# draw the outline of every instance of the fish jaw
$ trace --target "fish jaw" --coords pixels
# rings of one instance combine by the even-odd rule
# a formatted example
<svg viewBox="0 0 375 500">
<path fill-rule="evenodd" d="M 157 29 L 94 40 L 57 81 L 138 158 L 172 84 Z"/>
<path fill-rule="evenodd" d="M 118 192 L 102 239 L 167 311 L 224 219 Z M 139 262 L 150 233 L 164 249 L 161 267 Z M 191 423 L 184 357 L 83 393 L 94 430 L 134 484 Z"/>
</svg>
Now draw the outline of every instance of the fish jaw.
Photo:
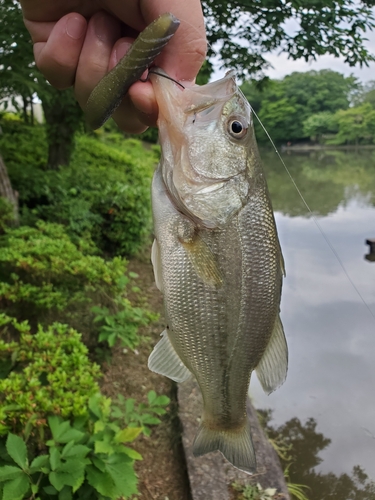
<svg viewBox="0 0 375 500">
<path fill-rule="evenodd" d="M 159 108 L 159 117 L 158 122 L 160 142 L 162 146 L 162 175 L 170 196 L 178 210 L 187 215 L 199 225 L 208 228 L 222 227 L 246 202 L 248 195 L 248 177 L 255 173 L 248 170 L 247 152 L 250 146 L 255 143 L 250 106 L 236 85 L 234 74 L 230 73 L 224 79 L 202 86 L 194 86 L 183 89 L 170 80 L 154 74 L 151 76 Z M 240 122 L 245 132 L 244 137 L 235 137 L 229 128 L 233 121 Z"/>
</svg>

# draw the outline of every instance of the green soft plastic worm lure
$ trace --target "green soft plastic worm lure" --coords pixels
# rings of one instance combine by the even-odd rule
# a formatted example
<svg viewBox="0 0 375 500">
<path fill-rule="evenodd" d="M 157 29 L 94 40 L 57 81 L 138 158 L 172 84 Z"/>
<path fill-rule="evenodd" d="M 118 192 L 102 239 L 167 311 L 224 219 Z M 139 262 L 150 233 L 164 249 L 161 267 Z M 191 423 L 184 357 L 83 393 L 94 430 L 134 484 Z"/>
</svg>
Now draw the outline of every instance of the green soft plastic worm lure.
<svg viewBox="0 0 375 500">
<path fill-rule="evenodd" d="M 132 84 L 139 80 L 144 71 L 149 67 L 175 33 L 181 22 L 169 12 L 162 15 L 144 29 L 139 35 L 132 45 L 129 51 L 109 73 L 99 82 L 90 95 L 84 110 L 87 122 L 91 128 L 96 129 L 103 125 L 110 117 L 120 104 L 124 96 Z"/>
</svg>

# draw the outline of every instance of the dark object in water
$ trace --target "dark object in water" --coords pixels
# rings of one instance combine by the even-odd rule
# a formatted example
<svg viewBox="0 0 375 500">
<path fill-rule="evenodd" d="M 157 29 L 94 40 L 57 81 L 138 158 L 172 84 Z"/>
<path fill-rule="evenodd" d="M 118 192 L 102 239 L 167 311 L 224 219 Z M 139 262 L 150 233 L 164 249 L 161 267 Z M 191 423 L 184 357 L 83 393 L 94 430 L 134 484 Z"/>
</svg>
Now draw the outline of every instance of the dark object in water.
<svg viewBox="0 0 375 500">
<path fill-rule="evenodd" d="M 369 252 L 366 256 L 365 254 L 365 259 L 371 262 L 375 262 L 375 238 L 371 239 L 367 239 L 365 244 L 369 245 Z"/>
</svg>

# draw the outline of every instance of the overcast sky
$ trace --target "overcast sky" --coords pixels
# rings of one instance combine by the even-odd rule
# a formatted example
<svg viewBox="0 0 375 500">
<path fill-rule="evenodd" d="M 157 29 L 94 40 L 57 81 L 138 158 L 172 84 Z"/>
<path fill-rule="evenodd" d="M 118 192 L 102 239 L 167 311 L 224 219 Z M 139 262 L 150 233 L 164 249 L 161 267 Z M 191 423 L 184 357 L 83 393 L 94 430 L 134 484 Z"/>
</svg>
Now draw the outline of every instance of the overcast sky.
<svg viewBox="0 0 375 500">
<path fill-rule="evenodd" d="M 288 58 L 286 54 L 271 53 L 266 59 L 272 64 L 273 68 L 269 69 L 265 72 L 268 76 L 274 79 L 282 78 L 286 75 L 291 73 L 294 71 L 303 72 L 311 70 L 331 69 L 344 74 L 347 76 L 353 74 L 363 82 L 371 80 L 375 80 L 375 62 L 371 63 L 368 67 L 365 66 L 361 68 L 359 66 L 351 67 L 345 63 L 343 59 L 330 56 L 323 56 L 314 61 L 307 63 L 303 60 L 294 61 Z M 375 32 L 369 32 L 366 36 L 367 40 L 366 45 L 370 52 L 375 53 Z"/>
<path fill-rule="evenodd" d="M 364 83 L 370 80 L 375 80 L 375 62 L 371 63 L 368 67 L 364 66 L 361 69 L 359 66 L 351 67 L 344 62 L 343 58 L 336 58 L 332 56 L 323 56 L 314 61 L 307 63 L 303 60 L 294 61 L 288 58 L 287 53 L 279 54 L 275 51 L 267 55 L 266 59 L 271 63 L 272 67 L 265 71 L 266 75 L 273 79 L 280 79 L 293 72 L 304 72 L 312 70 L 331 69 L 347 76 L 353 75 L 357 77 L 360 81 Z M 375 31 L 364 34 L 368 40 L 364 43 L 371 53 L 375 53 Z M 225 75 L 226 70 L 220 70 L 215 68 L 216 70 L 211 80 L 215 80 Z M 295 27 L 294 21 L 289 21 L 287 25 L 287 31 L 293 32 Z"/>
</svg>

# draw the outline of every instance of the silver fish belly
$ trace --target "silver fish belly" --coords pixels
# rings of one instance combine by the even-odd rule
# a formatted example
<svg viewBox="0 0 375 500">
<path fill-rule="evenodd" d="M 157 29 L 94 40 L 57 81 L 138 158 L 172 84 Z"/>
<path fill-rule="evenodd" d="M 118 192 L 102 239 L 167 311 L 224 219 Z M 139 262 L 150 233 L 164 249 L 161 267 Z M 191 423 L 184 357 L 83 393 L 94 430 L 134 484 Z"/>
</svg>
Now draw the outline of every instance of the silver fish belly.
<svg viewBox="0 0 375 500">
<path fill-rule="evenodd" d="M 233 74 L 220 81 L 200 88 L 196 95 L 185 94 L 180 115 L 176 112 L 177 125 L 173 129 L 173 115 L 165 108 L 163 121 L 163 92 L 177 92 L 177 98 L 167 105 L 172 111 L 183 95 L 159 79 L 153 82 L 162 116 L 159 123 L 163 156 L 154 177 L 152 191 L 155 238 L 152 254 L 156 283 L 163 294 L 167 327 L 149 359 L 149 369 L 180 382 L 192 375 L 196 378 L 203 396 L 204 408 L 202 418 L 193 449 L 195 456 L 218 450 L 236 467 L 250 473 L 256 470 L 256 462 L 246 410 L 246 402 L 251 373 L 255 369 L 265 392 L 272 392 L 285 380 L 287 368 L 287 347 L 279 314 L 283 269 L 283 262 L 272 209 L 251 123 L 250 111 L 235 84 Z M 204 118 L 199 129 L 199 113 L 215 106 L 211 119 Z M 202 141 L 202 130 L 215 135 L 214 144 L 207 139 Z M 187 123 L 192 132 L 185 141 L 184 131 Z M 200 156 L 207 163 L 202 166 L 192 161 Z M 192 109 L 195 114 L 194 122 L 188 117 Z M 221 89 L 220 97 L 215 102 L 215 94 Z M 219 151 L 219 157 L 215 156 L 215 146 Z"/>
</svg>

